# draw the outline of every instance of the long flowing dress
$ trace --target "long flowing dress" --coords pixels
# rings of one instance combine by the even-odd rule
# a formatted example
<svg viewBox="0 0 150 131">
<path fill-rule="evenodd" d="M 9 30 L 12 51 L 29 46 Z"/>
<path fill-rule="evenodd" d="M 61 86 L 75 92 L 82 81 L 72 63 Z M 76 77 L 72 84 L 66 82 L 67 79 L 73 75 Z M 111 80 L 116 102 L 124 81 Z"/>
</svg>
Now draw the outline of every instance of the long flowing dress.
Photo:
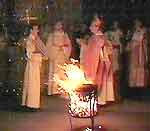
<svg viewBox="0 0 150 131">
<path fill-rule="evenodd" d="M 60 93 L 58 91 L 58 87 L 57 83 L 53 80 L 54 76 L 54 74 L 60 75 L 58 76 L 63 79 L 64 77 L 64 72 L 60 69 L 59 65 L 63 65 L 64 64 L 68 61 L 71 54 L 71 42 L 67 34 L 63 32 L 54 32 L 50 34 L 48 38 L 47 44 L 46 44 L 48 52 L 49 62 L 49 70 L 48 87 L 48 95 L 56 94 Z"/>
<path fill-rule="evenodd" d="M 32 41 L 32 36 L 30 35 L 27 41 L 26 45 L 27 57 L 28 57 L 26 66 L 24 76 L 23 94 L 22 97 L 22 105 L 25 106 L 32 108 L 40 108 L 40 69 L 42 60 L 42 56 L 41 53 L 37 52 L 37 49 L 33 40 Z"/>
<path fill-rule="evenodd" d="M 86 51 L 85 60 L 85 64 L 84 66 L 86 77 L 94 82 L 98 85 L 99 95 L 98 93 L 98 98 L 99 104 L 106 104 L 106 101 L 114 101 L 113 81 L 112 66 L 111 62 L 108 55 L 109 55 L 108 52 L 109 52 L 107 46 L 105 45 L 106 43 L 104 36 L 102 32 L 100 32 L 92 36 L 91 37 L 88 41 L 88 46 Z"/>
<path fill-rule="evenodd" d="M 131 43 L 129 43 L 128 48 L 130 52 L 129 69 L 129 87 L 145 87 L 147 83 L 147 79 L 146 81 L 147 76 L 147 72 L 148 72 L 146 67 L 147 61 L 147 52 L 145 36 L 145 30 L 143 29 L 139 30 L 136 30 L 133 35 Z"/>
</svg>

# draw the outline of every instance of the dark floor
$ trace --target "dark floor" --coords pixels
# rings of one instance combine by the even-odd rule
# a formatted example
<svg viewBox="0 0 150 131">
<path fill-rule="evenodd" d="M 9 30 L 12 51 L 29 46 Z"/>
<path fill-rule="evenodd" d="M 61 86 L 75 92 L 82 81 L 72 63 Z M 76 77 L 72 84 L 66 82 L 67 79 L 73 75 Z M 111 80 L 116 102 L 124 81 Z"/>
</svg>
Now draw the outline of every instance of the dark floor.
<svg viewBox="0 0 150 131">
<path fill-rule="evenodd" d="M 0 131 L 71 131 L 69 119 L 67 111 L 66 106 L 67 101 L 61 98 L 54 96 L 46 96 L 42 97 L 42 110 L 38 112 L 30 112 L 24 111 L 17 107 L 15 108 L 1 108 L 0 111 Z M 137 99 L 127 99 L 122 102 L 123 103 L 110 105 L 109 106 L 99 109 L 99 113 L 98 114 L 95 118 L 95 125 L 101 124 L 105 129 L 107 131 L 150 131 L 150 102 L 145 100 Z M 90 124 L 90 119 L 71 118 L 73 127 L 73 129 L 79 128 L 83 126 L 89 126 Z"/>
</svg>

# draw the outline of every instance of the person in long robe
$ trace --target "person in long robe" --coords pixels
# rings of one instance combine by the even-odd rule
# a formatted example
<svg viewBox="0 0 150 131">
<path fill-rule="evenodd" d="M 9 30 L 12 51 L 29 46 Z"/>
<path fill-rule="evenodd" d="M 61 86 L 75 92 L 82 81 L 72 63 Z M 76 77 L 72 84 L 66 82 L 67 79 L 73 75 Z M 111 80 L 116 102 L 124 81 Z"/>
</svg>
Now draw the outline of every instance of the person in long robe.
<svg viewBox="0 0 150 131">
<path fill-rule="evenodd" d="M 120 79 L 121 73 L 121 56 L 123 48 L 122 46 L 124 45 L 121 43 L 121 38 L 123 34 L 122 30 L 120 29 L 117 21 L 116 20 L 113 24 L 113 29 L 109 31 L 108 30 L 105 34 L 108 40 L 109 40 L 113 47 L 112 56 L 112 61 L 113 75 L 114 81 L 115 97 L 116 101 L 120 102 L 119 101 L 121 100 L 120 91 L 120 83 L 121 77 Z"/>
<path fill-rule="evenodd" d="M 145 87 L 147 84 L 147 65 L 147 46 L 145 35 L 146 33 L 145 29 L 142 24 L 139 20 L 136 20 L 135 23 L 135 30 L 133 34 L 132 40 L 131 41 L 128 45 L 127 48 L 130 53 L 129 64 L 129 87 Z"/>
<path fill-rule="evenodd" d="M 43 43 L 37 43 L 40 39 L 38 35 L 38 26 L 36 25 L 34 25 L 32 30 L 29 36 L 25 45 L 26 50 L 27 62 L 24 75 L 23 96 L 22 94 L 22 106 L 25 106 L 29 108 L 30 109 L 39 109 L 40 107 L 40 70 L 42 59 L 42 53 L 44 49 L 40 48 L 45 46 L 41 44 Z"/>
<path fill-rule="evenodd" d="M 98 97 L 99 103 L 101 105 L 105 105 L 109 102 L 114 102 L 116 100 L 115 95 L 114 84 L 113 67 L 112 62 L 113 64 L 113 47 L 110 41 L 105 38 L 105 41 L 104 46 L 102 50 L 103 51 L 103 55 L 100 60 L 97 73 L 97 85 L 98 85 L 100 89 L 100 93 Z"/>
<path fill-rule="evenodd" d="M 102 25 L 102 21 L 97 17 L 95 17 L 94 21 L 91 23 L 90 28 L 90 29 L 93 34 L 89 39 L 88 42 L 88 46 L 86 50 L 84 67 L 87 79 L 91 80 L 96 84 L 97 84 L 99 92 L 98 98 L 98 102 L 101 106 L 102 105 L 106 104 L 106 101 L 114 101 L 113 81 L 113 77 L 112 73 L 111 62 L 109 58 L 109 49 L 110 49 L 106 41 L 106 39 L 104 36 L 104 35 L 101 30 Z"/>
<path fill-rule="evenodd" d="M 66 32 L 64 32 L 63 25 L 61 21 L 58 21 L 54 26 L 54 30 L 53 32 L 49 34 L 48 39 L 46 46 L 48 51 L 47 51 L 49 59 L 49 70 L 48 87 L 48 95 L 56 94 L 60 94 L 58 90 L 58 85 L 54 80 L 54 74 L 56 74 L 61 78 L 63 79 L 64 77 L 64 73 L 60 68 L 59 66 L 61 66 L 65 64 L 68 61 L 71 54 L 71 50 L 72 46 L 71 47 L 71 42 Z"/>
</svg>

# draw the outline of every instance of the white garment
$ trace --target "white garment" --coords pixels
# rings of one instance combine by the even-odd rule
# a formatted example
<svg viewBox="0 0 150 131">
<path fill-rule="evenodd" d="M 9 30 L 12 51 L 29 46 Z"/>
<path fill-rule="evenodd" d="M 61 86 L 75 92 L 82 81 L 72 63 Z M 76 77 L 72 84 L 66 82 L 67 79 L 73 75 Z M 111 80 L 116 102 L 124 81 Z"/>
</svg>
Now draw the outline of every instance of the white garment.
<svg viewBox="0 0 150 131">
<path fill-rule="evenodd" d="M 47 44 L 46 44 L 48 52 L 49 60 L 49 72 L 48 89 L 48 95 L 56 94 L 60 93 L 58 91 L 58 87 L 57 83 L 53 80 L 54 76 L 54 74 L 60 75 L 58 76 L 60 77 L 64 77 L 64 74 L 58 66 L 58 65 L 62 65 L 66 63 L 68 61 L 71 54 L 71 42 L 67 34 L 63 32 L 54 32 L 49 35 Z"/>
<path fill-rule="evenodd" d="M 32 53 L 34 52 L 36 48 L 35 49 L 35 44 L 33 44 L 31 39 L 29 37 L 29 41 L 28 39 L 26 46 L 28 58 L 26 67 L 24 75 L 24 81 L 23 90 L 22 101 L 22 105 L 24 106 L 26 105 L 27 107 L 34 108 L 39 108 L 40 106 L 40 70 L 42 59 L 42 57 L 40 53 Z"/>
</svg>

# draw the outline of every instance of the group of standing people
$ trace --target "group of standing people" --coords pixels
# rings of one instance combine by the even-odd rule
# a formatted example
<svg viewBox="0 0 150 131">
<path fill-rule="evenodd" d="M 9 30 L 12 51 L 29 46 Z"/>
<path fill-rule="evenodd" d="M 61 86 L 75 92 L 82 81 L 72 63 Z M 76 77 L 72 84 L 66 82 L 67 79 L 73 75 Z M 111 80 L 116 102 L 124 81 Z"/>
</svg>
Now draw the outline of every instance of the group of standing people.
<svg viewBox="0 0 150 131">
<path fill-rule="evenodd" d="M 120 39 L 123 35 L 122 29 L 118 28 L 118 22 L 114 23 L 114 26 L 112 31 L 103 32 L 103 21 L 96 15 L 93 19 L 89 27 L 91 34 L 87 39 L 76 39 L 76 43 L 78 43 L 80 47 L 80 67 L 84 70 L 86 78 L 93 81 L 98 87 L 98 103 L 101 105 L 105 105 L 109 101 L 115 101 L 119 96 L 119 79 L 121 67 L 120 64 L 120 54 L 122 53 L 123 49 Z M 49 35 L 45 46 L 38 34 L 38 26 L 33 26 L 33 27 L 25 45 L 27 57 L 27 62 L 25 71 L 24 76 L 24 85 L 23 90 L 22 105 L 31 108 L 40 108 L 40 70 L 42 59 L 49 59 L 49 70 L 48 83 L 47 94 L 50 95 L 59 93 L 57 89 L 58 85 L 53 80 L 54 74 L 58 74 L 60 78 L 64 79 L 64 74 L 58 66 L 58 65 L 62 65 L 68 61 L 71 55 L 72 49 L 72 42 L 68 35 L 64 30 L 63 22 L 59 21 L 54 25 L 54 30 Z M 134 86 L 145 86 L 146 72 L 145 68 L 145 64 L 147 61 L 147 49 L 144 44 L 145 40 L 145 31 L 142 26 L 138 23 L 132 38 L 128 45 L 126 50 L 131 52 L 129 62 L 130 60 L 129 73 L 129 85 Z"/>
<path fill-rule="evenodd" d="M 39 109 L 40 107 L 40 70 L 43 58 L 44 59 L 48 59 L 49 61 L 49 67 L 48 86 L 48 95 L 57 94 L 58 92 L 57 88 L 58 84 L 53 81 L 53 78 L 55 73 L 60 74 L 58 75 L 62 77 L 64 76 L 63 72 L 59 69 L 58 65 L 62 65 L 66 63 L 69 59 L 71 52 L 71 42 L 67 34 L 67 33 L 64 32 L 63 25 L 61 21 L 58 21 L 54 26 L 54 30 L 53 32 L 49 34 L 48 39 L 45 45 L 40 38 L 38 34 L 39 30 L 37 25 L 34 25 L 29 36 L 26 41 L 27 41 L 25 45 L 26 50 L 27 62 L 25 71 L 24 76 L 24 82 L 22 100 L 22 106 L 26 106 L 34 110 L 35 109 Z"/>
</svg>

